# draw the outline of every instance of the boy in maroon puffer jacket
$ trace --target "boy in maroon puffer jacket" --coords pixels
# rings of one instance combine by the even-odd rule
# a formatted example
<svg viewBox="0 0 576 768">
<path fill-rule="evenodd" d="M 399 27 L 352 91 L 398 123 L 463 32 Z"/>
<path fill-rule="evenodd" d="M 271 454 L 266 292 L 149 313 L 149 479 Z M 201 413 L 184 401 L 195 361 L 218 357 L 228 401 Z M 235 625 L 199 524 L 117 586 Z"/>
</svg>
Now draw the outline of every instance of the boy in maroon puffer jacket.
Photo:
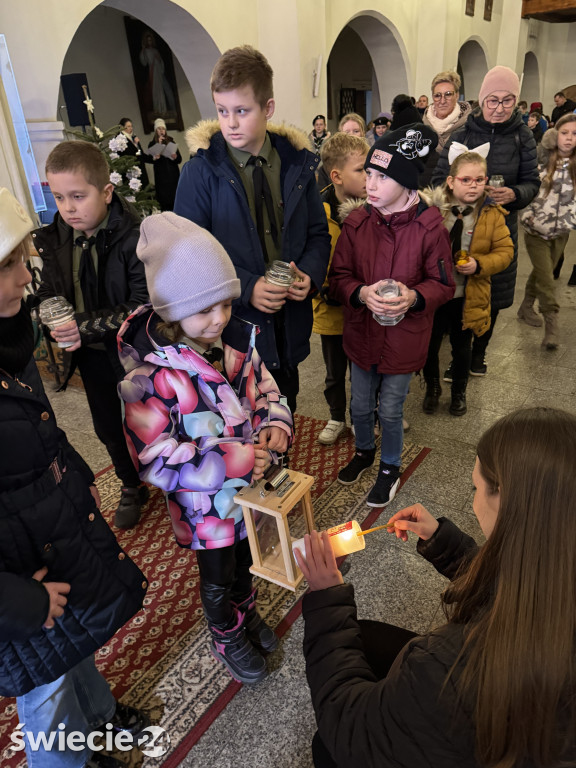
<svg viewBox="0 0 576 768">
<path fill-rule="evenodd" d="M 381 460 L 377 480 L 367 498 L 368 506 L 384 507 L 393 499 L 400 482 L 400 462 L 403 443 L 402 412 L 412 374 L 425 364 L 435 309 L 453 297 L 454 285 L 449 237 L 438 209 L 428 207 L 418 196 L 418 178 L 424 167 L 422 161 L 437 145 L 437 134 L 422 124 L 412 124 L 385 134 L 370 150 L 365 163 L 367 203 L 350 214 L 343 224 L 329 276 L 329 294 L 344 305 L 344 349 L 351 362 L 352 403 L 351 410 L 356 438 L 356 453 L 350 463 L 339 472 L 338 481 L 344 484 L 353 484 L 373 464 L 375 456 L 374 411 L 378 392 L 378 416 L 382 429 Z M 382 297 L 377 294 L 381 281 L 387 278 L 397 281 L 399 295 Z M 372 314 L 386 317 L 385 322 L 399 318 L 396 325 L 381 325 Z"/>
</svg>

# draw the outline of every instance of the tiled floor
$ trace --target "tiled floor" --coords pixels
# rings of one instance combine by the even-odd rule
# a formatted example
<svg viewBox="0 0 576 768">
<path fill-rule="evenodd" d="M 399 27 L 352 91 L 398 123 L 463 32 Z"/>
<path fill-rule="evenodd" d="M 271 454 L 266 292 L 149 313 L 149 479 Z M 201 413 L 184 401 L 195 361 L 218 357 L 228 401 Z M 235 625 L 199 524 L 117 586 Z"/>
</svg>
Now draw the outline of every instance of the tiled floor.
<svg viewBox="0 0 576 768">
<path fill-rule="evenodd" d="M 446 515 L 474 536 L 482 537 L 471 510 L 472 486 L 470 476 L 475 456 L 475 445 L 482 432 L 500 416 L 517 407 L 539 405 L 556 406 L 576 413 L 576 289 L 565 285 L 576 258 L 575 239 L 567 247 L 567 264 L 558 283 L 562 345 L 556 353 L 541 349 L 542 331 L 516 321 L 516 311 L 529 270 L 529 260 L 521 245 L 516 305 L 500 315 L 487 356 L 488 374 L 485 378 L 471 378 L 468 389 L 468 414 L 458 419 L 448 415 L 449 385 L 445 388 L 440 412 L 431 418 L 421 411 L 423 392 L 418 378 L 414 379 L 404 413 L 411 426 L 407 439 L 433 449 L 388 509 L 392 512 L 419 500 L 436 516 Z M 310 742 L 315 729 L 307 688 L 301 649 L 303 631 L 302 620 L 297 621 L 282 641 L 281 649 L 271 657 L 269 678 L 255 688 L 244 687 L 214 723 L 181 765 L 187 767 L 231 768 L 241 765 L 251 768 L 311 768 Z M 415 543 L 402 544 L 390 536 L 372 536 L 365 551 L 352 556 L 348 579 L 355 585 L 360 617 L 386 620 L 422 633 L 441 618 L 438 599 L 444 582 L 415 552 Z M 75 389 L 63 394 L 50 395 L 61 425 L 67 432 L 70 439 L 97 471 L 111 462 L 93 433 L 83 394 Z M 322 394 L 322 364 L 319 339 L 314 336 L 312 356 L 301 366 L 302 391 L 299 401 L 300 413 L 317 416 L 328 415 Z M 443 362 L 447 362 L 448 350 L 443 347 Z"/>
</svg>

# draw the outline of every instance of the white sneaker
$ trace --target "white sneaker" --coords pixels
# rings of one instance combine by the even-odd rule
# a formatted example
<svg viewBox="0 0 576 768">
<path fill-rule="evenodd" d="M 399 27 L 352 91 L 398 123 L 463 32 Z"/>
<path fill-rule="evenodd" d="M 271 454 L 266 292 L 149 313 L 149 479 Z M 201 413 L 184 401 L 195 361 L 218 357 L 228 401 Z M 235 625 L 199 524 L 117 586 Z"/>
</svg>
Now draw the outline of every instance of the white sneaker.
<svg viewBox="0 0 576 768">
<path fill-rule="evenodd" d="M 318 436 L 318 442 L 324 445 L 333 445 L 346 428 L 346 423 L 330 419 L 326 424 L 324 428 Z"/>
</svg>

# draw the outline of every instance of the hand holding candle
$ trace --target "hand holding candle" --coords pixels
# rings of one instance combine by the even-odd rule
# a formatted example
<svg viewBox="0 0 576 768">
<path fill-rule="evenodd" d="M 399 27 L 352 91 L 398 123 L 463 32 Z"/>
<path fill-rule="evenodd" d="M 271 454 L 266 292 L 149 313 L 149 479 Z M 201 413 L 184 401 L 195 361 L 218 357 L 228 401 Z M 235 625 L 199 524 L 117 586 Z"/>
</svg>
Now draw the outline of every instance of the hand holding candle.
<svg viewBox="0 0 576 768">
<path fill-rule="evenodd" d="M 331 546 L 329 534 L 325 531 L 320 534 L 316 531 L 312 531 L 312 535 L 306 534 L 304 538 L 305 548 L 305 558 L 302 554 L 301 550 L 297 548 L 294 549 L 295 558 L 309 585 L 311 592 L 342 584 L 344 580 L 337 566 L 335 556 Z"/>
<path fill-rule="evenodd" d="M 410 531 L 417 534 L 421 539 L 426 540 L 430 538 L 434 534 L 438 527 L 438 522 L 425 508 L 422 504 L 417 503 L 401 510 L 391 517 L 388 525 L 392 524 L 396 536 L 404 541 L 408 540 L 407 532 Z"/>
</svg>

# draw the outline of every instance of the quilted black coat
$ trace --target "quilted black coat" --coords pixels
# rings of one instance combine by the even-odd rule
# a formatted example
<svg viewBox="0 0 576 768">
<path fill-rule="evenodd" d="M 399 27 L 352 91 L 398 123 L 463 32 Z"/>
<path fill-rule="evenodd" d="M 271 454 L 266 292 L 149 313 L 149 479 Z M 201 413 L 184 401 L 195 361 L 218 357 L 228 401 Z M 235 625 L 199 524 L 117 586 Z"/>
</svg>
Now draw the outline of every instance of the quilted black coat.
<svg viewBox="0 0 576 768">
<path fill-rule="evenodd" d="M 517 211 L 526 207 L 536 195 L 540 186 L 537 159 L 537 147 L 531 130 L 523 122 L 520 113 L 517 108 L 507 122 L 493 124 L 486 121 L 482 115 L 481 109 L 477 108 L 470 113 L 465 125 L 453 133 L 444 148 L 432 177 L 432 185 L 437 186 L 444 182 L 449 173 L 448 151 L 451 143 L 455 141 L 465 145 L 471 150 L 485 143 L 490 142 L 490 149 L 487 159 L 488 177 L 498 173 L 504 177 L 505 186 L 512 188 L 516 195 L 516 200 L 503 206 L 509 211 L 506 221 L 514 244 L 514 258 L 509 267 L 492 277 L 492 308 L 499 310 L 511 306 L 513 302 L 517 268 L 518 246 L 518 234 Z"/>
<path fill-rule="evenodd" d="M 68 442 L 64 433 L 58 428 L 35 364 L 32 360 L 14 379 L 0 370 L 0 550 L 0 696 L 22 695 L 37 686 L 53 681 L 98 649 L 141 608 L 147 585 L 144 575 L 122 550 L 96 506 L 89 489 L 94 477 L 86 463 Z M 53 629 L 43 629 L 49 606 L 48 592 L 31 575 L 45 566 L 49 567 L 45 581 L 61 581 L 71 584 L 67 607 Z M 55 457 L 63 474 L 49 468 Z"/>
<path fill-rule="evenodd" d="M 303 614 L 305 621 L 304 649 L 307 674 L 320 736 L 339 768 L 479 768 L 474 756 L 475 734 L 470 705 L 457 703 L 455 684 L 459 675 L 459 667 L 443 691 L 444 682 L 462 647 L 464 625 L 448 624 L 424 636 L 411 640 L 398 655 L 385 679 L 378 681 L 367 662 L 362 645 L 352 585 L 346 584 L 309 593 L 304 597 Z M 444 575 L 452 577 L 463 560 L 476 551 L 476 543 L 448 520 L 440 518 L 440 528 L 430 540 L 418 542 L 419 551 Z"/>
</svg>

